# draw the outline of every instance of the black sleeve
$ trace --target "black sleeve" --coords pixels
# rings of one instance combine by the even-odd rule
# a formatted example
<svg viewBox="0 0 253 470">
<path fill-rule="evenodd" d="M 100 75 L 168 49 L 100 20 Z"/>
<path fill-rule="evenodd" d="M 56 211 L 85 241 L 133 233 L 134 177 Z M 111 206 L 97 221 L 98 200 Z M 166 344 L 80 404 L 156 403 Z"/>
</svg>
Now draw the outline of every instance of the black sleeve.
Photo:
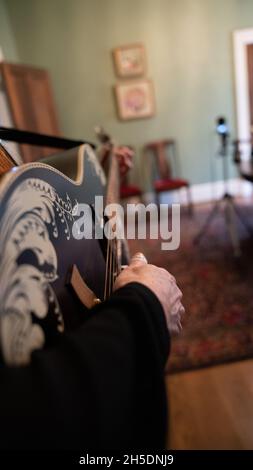
<svg viewBox="0 0 253 470">
<path fill-rule="evenodd" d="M 62 335 L 54 347 L 33 353 L 31 365 L 21 368 L 2 367 L 0 371 L 0 406 L 1 430 L 0 449 L 103 449 L 164 448 L 167 423 L 164 375 L 164 367 L 169 351 L 169 338 L 161 305 L 156 297 L 149 289 L 138 283 L 132 283 L 115 292 L 109 300 L 95 308 L 91 317 L 82 327 L 73 332 Z"/>
</svg>

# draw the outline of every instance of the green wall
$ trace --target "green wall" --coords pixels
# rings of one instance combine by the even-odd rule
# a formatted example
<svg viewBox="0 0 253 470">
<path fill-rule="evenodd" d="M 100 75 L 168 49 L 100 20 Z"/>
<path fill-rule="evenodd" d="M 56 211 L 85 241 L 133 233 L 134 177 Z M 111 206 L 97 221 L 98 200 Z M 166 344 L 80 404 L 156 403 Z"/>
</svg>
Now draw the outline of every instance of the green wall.
<svg viewBox="0 0 253 470">
<path fill-rule="evenodd" d="M 179 144 L 182 173 L 196 183 L 210 181 L 210 161 L 217 145 L 217 138 L 214 131 L 215 118 L 220 114 L 227 116 L 233 133 L 235 124 L 232 41 L 232 30 L 253 26 L 253 0 L 4 0 L 14 34 L 20 62 L 46 67 L 50 71 L 62 132 L 71 137 L 83 137 L 94 140 L 93 127 L 100 122 L 119 142 L 133 144 L 137 149 L 140 157 L 143 144 L 148 141 L 165 137 L 175 137 Z M 111 49 L 117 46 L 139 41 L 145 43 L 148 60 L 148 76 L 154 80 L 157 112 L 154 118 L 122 123 L 117 119 L 111 86 L 117 82 L 112 64 Z M 215 178 L 220 179 L 219 162 Z"/>
<path fill-rule="evenodd" d="M 0 46 L 5 57 L 9 59 L 9 60 L 16 61 L 18 57 L 17 54 L 15 40 L 12 33 L 11 29 L 8 15 L 4 0 L 0 0 Z"/>
</svg>

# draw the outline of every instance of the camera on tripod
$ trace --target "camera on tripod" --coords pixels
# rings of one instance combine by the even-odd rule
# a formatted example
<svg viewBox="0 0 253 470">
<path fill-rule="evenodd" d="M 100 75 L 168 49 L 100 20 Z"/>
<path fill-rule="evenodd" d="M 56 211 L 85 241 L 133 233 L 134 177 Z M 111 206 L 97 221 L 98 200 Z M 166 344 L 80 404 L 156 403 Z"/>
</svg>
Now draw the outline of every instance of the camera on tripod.
<svg viewBox="0 0 253 470">
<path fill-rule="evenodd" d="M 216 121 L 216 131 L 220 138 L 220 148 L 219 155 L 223 157 L 223 177 L 224 193 L 222 197 L 215 202 L 204 224 L 194 239 L 194 243 L 199 243 L 207 231 L 209 226 L 213 220 L 222 210 L 222 214 L 224 214 L 224 219 L 230 238 L 233 250 L 234 257 L 239 257 L 241 253 L 240 242 L 239 236 L 236 223 L 237 218 L 245 228 L 250 235 L 252 232 L 251 228 L 248 223 L 243 217 L 239 209 L 234 201 L 234 197 L 229 193 L 228 186 L 228 163 L 227 159 L 228 155 L 228 147 L 229 133 L 225 117 L 218 117 Z"/>
<path fill-rule="evenodd" d="M 216 121 L 216 131 L 219 136 L 220 136 L 221 142 L 221 146 L 219 154 L 222 156 L 225 156 L 227 152 L 227 147 L 229 135 L 228 131 L 228 127 L 226 121 L 227 120 L 223 117 L 218 117 Z"/>
</svg>

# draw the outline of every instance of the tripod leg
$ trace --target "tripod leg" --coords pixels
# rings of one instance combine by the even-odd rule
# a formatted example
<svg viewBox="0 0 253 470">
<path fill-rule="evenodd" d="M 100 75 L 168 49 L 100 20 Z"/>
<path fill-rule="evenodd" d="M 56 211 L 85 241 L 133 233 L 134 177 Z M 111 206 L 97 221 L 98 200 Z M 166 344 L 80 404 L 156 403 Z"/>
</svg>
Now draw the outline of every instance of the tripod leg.
<svg viewBox="0 0 253 470">
<path fill-rule="evenodd" d="M 193 244 L 198 244 L 201 240 L 205 233 L 208 227 L 211 223 L 212 221 L 219 209 L 219 202 L 221 201 L 217 201 L 209 214 L 203 226 L 199 232 L 195 237 L 193 241 L 195 243 Z"/>
<path fill-rule="evenodd" d="M 236 223 L 235 216 L 236 215 L 233 203 L 231 200 L 227 200 L 227 203 L 225 208 L 225 212 L 227 227 L 230 237 L 235 257 L 239 257 L 241 254 L 240 242 L 239 239 L 236 227 Z"/>
<path fill-rule="evenodd" d="M 187 197 L 188 203 L 188 213 L 191 217 L 193 214 L 193 205 L 192 201 L 191 188 L 189 184 L 186 188 Z"/>
<path fill-rule="evenodd" d="M 232 201 L 231 202 L 233 206 L 234 210 L 234 211 L 241 223 L 245 228 L 248 233 L 248 234 L 252 236 L 253 232 L 252 227 L 247 223 L 242 214 L 239 210 L 236 204 Z"/>
</svg>

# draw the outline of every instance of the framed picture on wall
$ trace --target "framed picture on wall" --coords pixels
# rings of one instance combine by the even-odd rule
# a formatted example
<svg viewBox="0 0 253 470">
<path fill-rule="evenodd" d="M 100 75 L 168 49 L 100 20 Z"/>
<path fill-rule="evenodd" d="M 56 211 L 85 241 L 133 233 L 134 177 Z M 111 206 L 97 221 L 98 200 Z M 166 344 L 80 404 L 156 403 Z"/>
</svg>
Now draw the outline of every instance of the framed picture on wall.
<svg viewBox="0 0 253 470">
<path fill-rule="evenodd" d="M 155 103 L 153 81 L 146 79 L 144 79 L 139 81 L 122 83 L 115 86 L 115 93 L 119 118 L 123 120 L 127 120 L 134 119 L 150 117 L 154 115 L 155 109 Z"/>
<path fill-rule="evenodd" d="M 146 70 L 146 57 L 145 48 L 143 44 L 133 44 L 115 48 L 113 51 L 114 63 L 116 72 L 119 77 L 129 77 L 140 76 L 144 74 Z"/>
</svg>

